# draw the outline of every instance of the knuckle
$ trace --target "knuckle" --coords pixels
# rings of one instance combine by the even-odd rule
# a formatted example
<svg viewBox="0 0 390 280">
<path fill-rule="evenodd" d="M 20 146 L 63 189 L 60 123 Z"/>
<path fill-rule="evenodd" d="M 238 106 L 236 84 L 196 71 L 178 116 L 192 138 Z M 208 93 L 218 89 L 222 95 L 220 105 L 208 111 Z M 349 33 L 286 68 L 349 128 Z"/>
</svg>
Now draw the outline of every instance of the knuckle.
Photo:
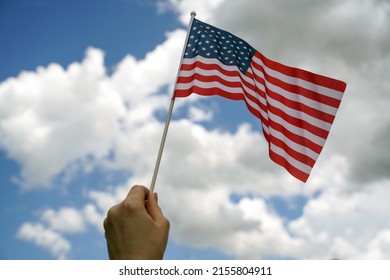
<svg viewBox="0 0 390 280">
<path fill-rule="evenodd" d="M 123 201 L 120 205 L 123 210 L 127 213 L 133 213 L 137 211 L 139 207 L 134 203 L 133 202 L 130 198 L 129 200 Z"/>
<path fill-rule="evenodd" d="M 161 221 L 161 226 L 164 228 L 169 229 L 170 227 L 170 222 L 165 216 Z"/>
<path fill-rule="evenodd" d="M 117 215 L 118 209 L 118 205 L 114 205 L 116 206 L 113 206 L 108 210 L 106 220 L 105 218 L 104 224 L 107 226 L 108 225 L 110 221 L 114 220 L 118 214 Z"/>
<path fill-rule="evenodd" d="M 141 191 L 146 190 L 146 187 L 142 185 L 135 185 L 131 188 L 131 191 L 143 190 Z"/>
</svg>

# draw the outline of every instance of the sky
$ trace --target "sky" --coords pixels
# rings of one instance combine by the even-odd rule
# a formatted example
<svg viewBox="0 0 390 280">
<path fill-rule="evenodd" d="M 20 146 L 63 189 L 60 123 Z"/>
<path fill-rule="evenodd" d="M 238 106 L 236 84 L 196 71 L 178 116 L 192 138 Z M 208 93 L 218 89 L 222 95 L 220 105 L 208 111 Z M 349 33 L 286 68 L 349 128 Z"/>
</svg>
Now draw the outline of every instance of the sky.
<svg viewBox="0 0 390 280">
<path fill-rule="evenodd" d="M 172 224 L 165 259 L 390 259 L 390 148 L 390 116 L 388 110 L 390 100 L 390 2 L 385 0 L 334 0 L 330 1 L 290 0 L 142 0 L 69 0 L 0 0 L 0 166 L 0 259 L 108 259 L 102 223 L 109 208 L 122 200 L 134 183 L 149 186 L 184 42 L 191 11 L 197 11 L 197 18 L 233 33 L 273 60 L 345 81 L 347 88 L 328 139 L 307 183 L 300 182 L 270 160 L 259 121 L 250 114 L 243 102 L 214 97 L 191 96 L 176 101 L 156 186 L 162 210 Z"/>
</svg>

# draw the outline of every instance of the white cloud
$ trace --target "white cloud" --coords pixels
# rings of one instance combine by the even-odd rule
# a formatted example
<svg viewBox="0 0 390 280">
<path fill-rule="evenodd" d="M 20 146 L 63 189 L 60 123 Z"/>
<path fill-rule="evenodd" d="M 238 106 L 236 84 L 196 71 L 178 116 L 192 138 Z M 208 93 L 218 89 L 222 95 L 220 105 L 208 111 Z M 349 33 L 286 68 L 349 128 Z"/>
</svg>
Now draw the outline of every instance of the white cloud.
<svg viewBox="0 0 390 280">
<path fill-rule="evenodd" d="M 388 210 L 388 205 L 385 199 L 389 194 L 389 181 L 374 184 L 363 190 L 357 191 L 352 194 L 348 192 L 343 192 L 342 186 L 333 187 L 328 191 L 317 198 L 310 201 L 305 208 L 304 213 L 298 220 L 291 222 L 289 225 L 295 236 L 303 237 L 305 241 L 305 247 L 297 256 L 305 258 L 339 258 L 343 259 L 378 258 L 389 258 L 390 256 L 385 246 L 381 248 L 376 245 L 381 242 L 387 243 L 386 235 L 382 236 L 390 227 L 390 223 L 385 217 Z"/>
<path fill-rule="evenodd" d="M 64 207 L 57 211 L 50 209 L 45 210 L 41 215 L 41 220 L 49 224 L 50 228 L 57 231 L 61 232 L 70 233 L 81 232 L 85 231 L 86 227 L 85 223 L 84 218 L 75 208 Z"/>
<path fill-rule="evenodd" d="M 66 70 L 57 64 L 52 64 L 45 68 L 40 66 L 36 72 L 23 72 L 16 78 L 11 78 L 0 84 L 0 110 L 3 115 L 0 122 L 0 146 L 6 150 L 8 156 L 21 164 L 22 170 L 20 179 L 25 186 L 30 187 L 38 185 L 49 186 L 51 179 L 71 165 L 77 164 L 77 160 L 85 161 L 89 154 L 94 158 L 103 158 L 108 154 L 111 142 L 111 134 L 107 134 L 107 130 L 115 134 L 119 127 L 117 119 L 125 112 L 123 103 L 119 97 L 108 85 L 103 62 L 103 51 L 91 48 L 86 51 L 86 58 L 80 63 L 72 63 Z"/>
<path fill-rule="evenodd" d="M 19 229 L 17 234 L 18 238 L 32 243 L 47 250 L 57 258 L 60 259 L 66 259 L 72 247 L 70 243 L 58 233 L 50 229 L 44 227 L 42 224 L 24 223 Z"/>
<path fill-rule="evenodd" d="M 180 19 L 182 23 L 187 25 L 190 19 L 190 12 L 195 11 L 198 15 L 202 15 L 203 20 L 212 20 L 214 13 L 218 7 L 224 0 L 215 0 L 211 1 L 205 0 L 199 0 L 195 1 L 187 0 L 159 0 L 157 3 L 157 7 L 160 12 L 164 12 L 167 10 L 172 10 L 178 13 Z"/>
<path fill-rule="evenodd" d="M 213 116 L 213 112 L 211 111 L 206 111 L 200 108 L 193 106 L 189 108 L 188 112 L 189 118 L 192 122 L 196 122 L 209 121 L 211 120 Z"/>
<path fill-rule="evenodd" d="M 86 221 L 90 224 L 94 226 L 98 232 L 103 232 L 103 222 L 106 216 L 107 211 L 102 212 L 98 210 L 98 209 L 94 204 L 90 203 L 88 203 L 83 209 L 82 211 Z M 114 205 L 113 203 L 110 207 Z"/>
<path fill-rule="evenodd" d="M 112 76 L 108 76 L 104 64 L 104 54 L 100 49 L 89 48 L 83 61 L 70 64 L 66 69 L 57 64 L 53 63 L 46 67 L 38 67 L 35 72 L 23 72 L 17 77 L 8 79 L 0 84 L 0 147 L 5 150 L 9 158 L 18 162 L 21 166 L 21 174 L 17 181 L 27 188 L 44 186 L 50 187 L 53 179 L 61 173 L 69 170 L 82 169 L 87 163 L 91 166 L 102 164 L 114 148 L 121 148 L 122 138 L 128 146 L 129 133 L 136 127 L 148 121 L 153 121 L 155 112 L 167 106 L 169 98 L 165 95 L 157 95 L 159 89 L 173 81 L 179 59 L 177 54 L 185 35 L 182 29 L 168 34 L 168 39 L 142 60 L 138 61 L 130 56 L 125 57 L 117 67 Z M 117 163 L 118 168 L 124 167 Z"/>
</svg>

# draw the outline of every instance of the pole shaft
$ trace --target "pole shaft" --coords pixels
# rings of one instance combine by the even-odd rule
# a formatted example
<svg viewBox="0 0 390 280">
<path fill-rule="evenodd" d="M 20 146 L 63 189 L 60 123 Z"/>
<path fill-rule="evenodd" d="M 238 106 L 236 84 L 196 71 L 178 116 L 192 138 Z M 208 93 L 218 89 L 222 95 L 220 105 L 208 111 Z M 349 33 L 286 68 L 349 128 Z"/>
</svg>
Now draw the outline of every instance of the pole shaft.
<svg viewBox="0 0 390 280">
<path fill-rule="evenodd" d="M 175 100 L 176 99 L 172 98 L 170 104 L 166 121 L 162 137 L 160 144 L 160 146 L 156 162 L 152 179 L 150 186 L 150 192 L 153 193 L 157 176 L 161 160 L 164 147 L 170 122 L 171 117 Z"/>
<path fill-rule="evenodd" d="M 175 100 L 174 93 L 174 88 L 173 91 L 172 96 L 165 125 L 163 133 L 157 158 L 150 187 L 150 193 L 153 193 L 154 191 L 156 181 L 163 152 L 167 135 L 168 130 L 171 118 Z M 191 12 L 191 16 L 185 41 L 182 52 L 182 54 L 178 70 L 177 72 L 176 83 L 179 75 L 180 69 L 183 59 L 190 31 L 191 25 L 192 27 L 192 22 L 196 15 L 196 13 L 195 12 Z"/>
</svg>

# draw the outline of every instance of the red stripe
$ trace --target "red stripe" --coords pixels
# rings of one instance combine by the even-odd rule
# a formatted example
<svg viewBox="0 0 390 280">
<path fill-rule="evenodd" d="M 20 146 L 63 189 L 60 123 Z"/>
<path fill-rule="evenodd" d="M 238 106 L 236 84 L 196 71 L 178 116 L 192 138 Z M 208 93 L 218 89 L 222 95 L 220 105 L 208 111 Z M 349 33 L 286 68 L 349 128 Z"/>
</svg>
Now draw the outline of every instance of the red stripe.
<svg viewBox="0 0 390 280">
<path fill-rule="evenodd" d="M 255 56 L 263 61 L 266 66 L 272 69 L 282 73 L 286 75 L 304 80 L 331 89 L 342 92 L 344 92 L 346 87 L 346 83 L 342 81 L 321 75 L 317 74 L 301 69 L 284 65 L 280 63 L 267 58 L 262 54 L 256 51 Z"/>
<path fill-rule="evenodd" d="M 315 163 L 315 160 L 310 157 L 299 152 L 295 150 L 290 147 L 284 142 L 282 140 L 271 135 L 270 138 L 270 142 L 277 146 L 281 148 L 289 155 L 293 158 L 302 163 L 307 165 L 311 167 L 313 167 Z"/>
<path fill-rule="evenodd" d="M 252 66 L 259 71 L 263 73 L 265 77 L 268 82 L 289 92 L 296 95 L 298 99 L 302 96 L 307 98 L 332 107 L 337 108 L 340 106 L 341 100 L 327 96 L 311 90 L 295 85 L 287 83 L 279 79 L 269 75 L 265 72 L 262 66 L 252 61 Z M 264 80 L 256 75 L 255 75 L 259 79 Z M 261 83 L 265 86 L 264 82 Z"/>
<path fill-rule="evenodd" d="M 230 81 L 225 79 L 220 76 L 215 75 L 205 76 L 201 74 L 195 73 L 193 75 L 186 77 L 179 77 L 177 83 L 180 84 L 186 84 L 191 83 L 196 80 L 202 82 L 208 83 L 217 82 L 227 87 L 234 88 L 241 88 L 243 91 L 242 82 L 239 81 L 235 82 Z"/>
<path fill-rule="evenodd" d="M 328 136 L 329 131 L 318 127 L 306 121 L 302 118 L 302 119 L 291 116 L 282 110 L 268 103 L 267 105 L 268 111 L 269 111 L 276 115 L 280 117 L 287 122 L 301 129 L 302 129 L 306 130 L 315 135 L 324 139 Z"/>
<path fill-rule="evenodd" d="M 325 112 L 314 108 L 298 101 L 292 100 L 285 97 L 278 93 L 273 91 L 267 87 L 263 78 L 256 75 L 254 75 L 256 81 L 264 86 L 267 92 L 267 96 L 272 99 L 280 102 L 286 106 L 290 108 L 298 111 L 303 112 L 313 117 L 328 123 L 333 123 L 335 117 L 331 114 Z"/>
<path fill-rule="evenodd" d="M 317 153 L 318 154 L 320 153 L 323 147 L 322 146 L 317 144 L 301 135 L 299 135 L 288 130 L 282 125 L 281 124 L 276 122 L 269 118 L 268 122 L 270 127 L 277 131 L 281 133 L 287 138 L 294 142 L 311 150 Z"/>
<path fill-rule="evenodd" d="M 217 87 L 205 88 L 204 88 L 194 85 L 189 88 L 185 90 L 180 90 L 176 89 L 175 92 L 175 97 L 186 97 L 192 94 L 193 93 L 198 94 L 204 96 L 208 96 L 217 95 L 233 100 L 243 100 L 243 95 L 241 94 L 233 94 L 229 92 L 223 90 Z"/>
<path fill-rule="evenodd" d="M 279 155 L 275 153 L 270 149 L 269 150 L 269 155 L 272 160 L 276 163 L 286 168 L 287 171 L 296 178 L 304 182 L 306 182 L 309 176 L 309 174 L 305 173 L 289 163 L 286 159 Z"/>
<path fill-rule="evenodd" d="M 182 64 L 180 68 L 180 70 L 187 71 L 192 71 L 197 68 L 198 68 L 206 70 L 216 70 L 223 74 L 223 75 L 228 76 L 236 77 L 240 75 L 239 74 L 238 70 L 233 70 L 235 71 L 229 70 L 227 70 L 223 68 L 217 64 L 213 63 L 204 63 L 200 61 L 195 61 L 194 63 L 190 64 Z"/>
</svg>

